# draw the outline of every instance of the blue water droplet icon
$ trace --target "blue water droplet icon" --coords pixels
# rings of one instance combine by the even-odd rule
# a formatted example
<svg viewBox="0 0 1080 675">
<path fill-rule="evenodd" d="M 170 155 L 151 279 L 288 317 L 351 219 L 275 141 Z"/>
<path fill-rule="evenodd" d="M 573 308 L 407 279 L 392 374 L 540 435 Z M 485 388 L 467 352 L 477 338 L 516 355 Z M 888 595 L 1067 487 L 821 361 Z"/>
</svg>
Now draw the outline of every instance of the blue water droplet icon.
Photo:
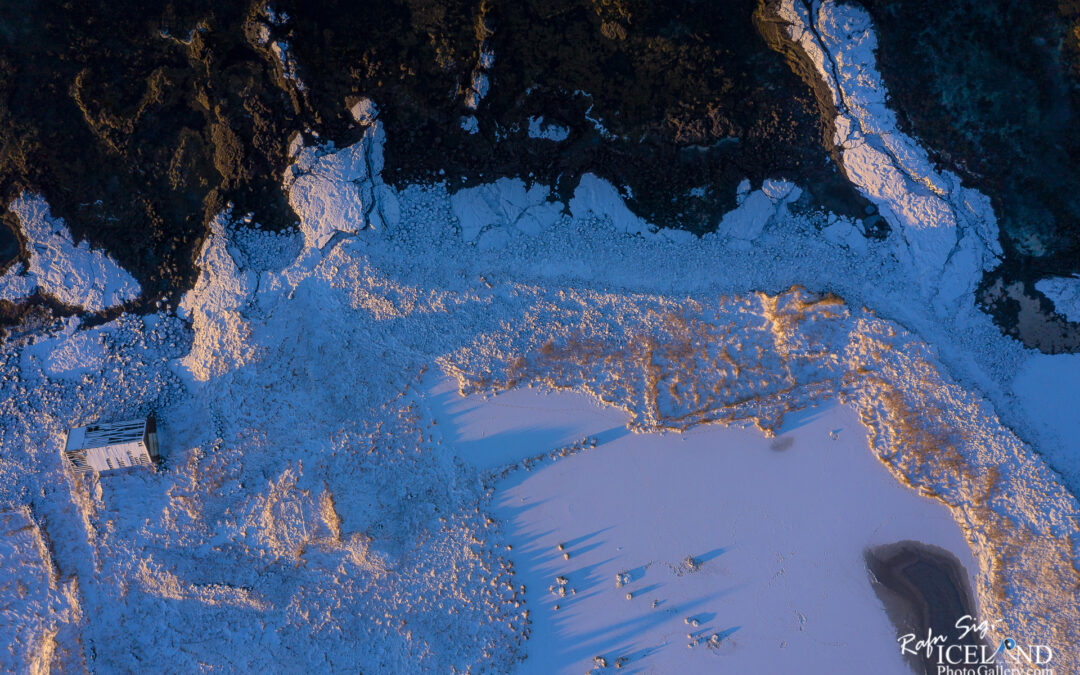
<svg viewBox="0 0 1080 675">
<path fill-rule="evenodd" d="M 1011 650 L 1015 648 L 1016 644 L 1015 640 L 1011 638 L 1006 638 L 1004 641 L 1004 645 L 1007 650 Z"/>
</svg>

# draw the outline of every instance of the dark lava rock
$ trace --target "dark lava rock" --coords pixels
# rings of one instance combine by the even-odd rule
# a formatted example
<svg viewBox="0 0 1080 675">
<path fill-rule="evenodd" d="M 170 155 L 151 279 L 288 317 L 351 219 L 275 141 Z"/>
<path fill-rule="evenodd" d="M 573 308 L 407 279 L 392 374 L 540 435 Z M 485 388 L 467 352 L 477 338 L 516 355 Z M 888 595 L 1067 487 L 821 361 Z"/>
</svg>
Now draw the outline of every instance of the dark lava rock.
<svg viewBox="0 0 1080 675">
<path fill-rule="evenodd" d="M 186 289 L 194 279 L 193 257 L 208 218 L 231 200 L 240 212 L 254 211 L 261 222 L 278 227 L 293 220 L 279 186 L 285 139 L 299 112 L 266 55 L 250 44 L 243 29 L 250 11 L 245 5 L 210 2 L 151 3 L 117 0 L 106 3 L 23 3 L 8 1 L 0 14 L 0 190 L 5 204 L 24 189 L 44 193 L 55 215 L 65 218 L 74 236 L 105 248 L 142 283 L 147 301 Z M 12 226 L 13 216 L 5 210 L 5 220 Z"/>
<path fill-rule="evenodd" d="M 389 139 L 385 179 L 397 184 L 438 178 L 445 170 L 453 188 L 512 174 L 555 185 L 561 196 L 567 197 L 587 170 L 630 188 L 631 207 L 654 222 L 702 233 L 714 228 L 722 212 L 734 207 L 735 186 L 746 176 L 757 185 L 766 177 L 788 177 L 831 199 L 836 210 L 861 216 L 865 203 L 839 175 L 818 145 L 823 131 L 809 90 L 763 42 L 752 24 L 757 0 L 738 0 L 724 3 L 561 0 L 518 2 L 408 0 L 368 4 L 359 12 L 353 2 L 281 3 L 294 19 L 297 57 L 315 77 L 310 100 L 327 134 L 338 139 L 350 122 L 343 114 L 343 100 L 352 95 L 369 95 L 381 106 Z M 494 52 L 493 66 L 485 71 L 491 87 L 477 109 L 478 134 L 462 130 L 461 117 L 471 113 L 464 102 L 483 47 Z M 569 139 L 560 143 L 530 139 L 525 131 L 533 114 L 571 129 Z M 589 118 L 601 120 L 607 134 L 598 131 Z M 705 187 L 704 195 L 686 195 L 694 187 Z"/>
</svg>

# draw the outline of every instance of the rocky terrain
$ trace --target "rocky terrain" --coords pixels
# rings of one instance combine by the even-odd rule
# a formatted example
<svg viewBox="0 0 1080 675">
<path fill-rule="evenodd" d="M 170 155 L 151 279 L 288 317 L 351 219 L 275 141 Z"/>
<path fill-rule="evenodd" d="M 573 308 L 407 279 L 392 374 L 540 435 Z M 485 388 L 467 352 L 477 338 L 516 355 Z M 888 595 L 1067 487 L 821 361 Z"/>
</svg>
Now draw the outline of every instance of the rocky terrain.
<svg viewBox="0 0 1080 675">
<path fill-rule="evenodd" d="M 958 3 L 934 12 L 917 2 L 782 0 L 648 3 L 640 0 L 303 2 L 25 5 L 10 1 L 0 21 L 0 489 L 1 669 L 36 672 L 247 671 L 495 672 L 711 671 L 716 664 L 857 664 L 863 654 L 891 673 L 908 667 L 893 640 L 905 627 L 947 629 L 953 612 L 974 610 L 991 624 L 973 645 L 1047 645 L 1063 673 L 1078 668 L 1080 436 L 1072 404 L 1080 394 L 1080 283 L 1074 199 L 1078 10 L 1074 3 Z M 67 428 L 149 415 L 157 418 L 163 458 L 153 469 L 80 474 L 62 456 Z M 868 634 L 864 652 L 849 649 L 854 629 Z M 930 603 L 933 587 L 957 596 Z"/>
<path fill-rule="evenodd" d="M 831 113 L 803 68 L 769 48 L 778 46 L 756 0 L 723 4 L 574 0 L 546 3 L 387 1 L 356 8 L 352 3 L 247 3 L 184 3 L 150 7 L 122 1 L 91 9 L 52 5 L 29 12 L 13 6 L 0 31 L 0 198 L 7 204 L 25 189 L 42 194 L 75 235 L 109 252 L 134 275 L 145 290 L 137 306 L 176 296 L 194 280 L 192 261 L 211 218 L 228 203 L 273 230 L 295 223 L 278 185 L 289 158 L 283 139 L 295 133 L 350 144 L 360 131 L 348 108 L 363 96 L 375 101 L 397 146 L 388 152 L 387 180 L 394 186 L 449 176 L 451 186 L 467 186 L 503 175 L 548 183 L 565 199 L 584 173 L 593 172 L 621 186 L 632 210 L 649 220 L 699 233 L 709 232 L 733 205 L 738 182 L 784 176 L 808 189 L 807 203 L 862 219 L 870 236 L 881 236 L 888 227 L 839 174 L 827 122 Z M 1076 3 L 955 3 L 932 14 L 915 2 L 875 0 L 866 4 L 879 26 L 882 72 L 904 130 L 925 140 L 934 160 L 990 195 L 1001 222 L 1002 263 L 983 280 L 979 298 L 1007 332 L 1044 351 L 1071 350 L 1080 343 L 1080 332 L 1034 287 L 1039 278 L 1076 272 L 1079 207 L 1069 186 L 1075 182 L 1078 16 Z M 558 142 L 528 132 L 535 123 L 554 124 L 567 132 Z M 10 323 L 27 310 L 0 304 L 0 318 Z M 44 295 L 31 303 L 64 314 L 64 306 Z M 4 261 L 13 259 L 13 239 L 0 243 Z M 1042 317 L 1036 324 L 1021 320 L 1021 307 Z"/>
</svg>

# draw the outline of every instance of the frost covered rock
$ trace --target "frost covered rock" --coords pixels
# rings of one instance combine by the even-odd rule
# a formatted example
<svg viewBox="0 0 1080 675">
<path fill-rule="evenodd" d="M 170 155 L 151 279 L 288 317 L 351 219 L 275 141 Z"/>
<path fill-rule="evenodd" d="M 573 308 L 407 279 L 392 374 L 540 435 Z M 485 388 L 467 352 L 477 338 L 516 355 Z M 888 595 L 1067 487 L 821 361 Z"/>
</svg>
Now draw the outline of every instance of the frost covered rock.
<svg viewBox="0 0 1080 675">
<path fill-rule="evenodd" d="M 749 195 L 751 188 L 751 184 L 749 178 L 744 178 L 738 185 L 736 191 L 736 204 L 741 205 Z"/>
<path fill-rule="evenodd" d="M 17 303 L 29 297 L 37 288 L 36 278 L 26 274 L 25 266 L 21 263 L 17 262 L 12 264 L 0 279 L 0 300 Z"/>
<path fill-rule="evenodd" d="M 627 206 L 616 188 L 609 182 L 591 173 L 586 173 L 582 177 L 569 203 L 570 212 L 576 220 L 589 217 L 608 218 L 616 230 L 630 234 L 650 234 L 654 229 L 643 219 L 634 214 Z"/>
<path fill-rule="evenodd" d="M 487 46 L 482 46 L 477 62 L 472 74 L 471 83 L 465 94 L 465 105 L 471 110 L 476 110 L 483 99 L 488 93 L 490 85 L 489 76 L 485 73 L 494 65 L 495 52 Z"/>
<path fill-rule="evenodd" d="M 894 231 L 891 239 L 897 256 L 912 270 L 924 298 L 931 300 L 938 315 L 952 314 L 962 305 L 970 305 L 972 293 L 984 270 L 995 266 L 1001 251 L 997 238 L 997 223 L 988 197 L 963 186 L 958 176 L 947 171 L 936 172 L 925 150 L 912 138 L 900 132 L 894 112 L 887 107 L 886 89 L 876 68 L 875 52 L 877 43 L 869 13 L 858 7 L 829 0 L 812 6 L 792 0 L 783 0 L 778 7 L 779 18 L 788 24 L 789 37 L 802 48 L 831 93 L 837 113 L 834 123 L 834 142 L 839 146 L 845 175 L 868 198 L 875 203 Z"/>
<path fill-rule="evenodd" d="M 65 304 L 80 307 L 93 312 L 101 311 L 137 299 L 142 290 L 135 279 L 102 250 L 90 248 L 85 240 L 75 244 L 63 220 L 51 216 L 48 205 L 42 196 L 24 193 L 11 202 L 10 209 L 17 216 L 30 253 L 29 267 L 23 276 L 11 269 L 0 281 L 0 289 L 3 299 L 14 299 L 30 294 L 36 285 L 45 293 Z"/>
<path fill-rule="evenodd" d="M 290 205 L 298 216 L 306 247 L 323 248 L 336 233 L 354 234 L 368 227 L 378 228 L 395 225 L 399 219 L 399 209 L 394 191 L 382 181 L 384 132 L 381 124 L 376 122 L 366 129 L 361 141 L 341 150 L 307 147 L 300 149 L 296 162 L 286 171 L 284 182 Z"/>
<path fill-rule="evenodd" d="M 1039 280 L 1035 285 L 1037 290 L 1047 296 L 1054 305 L 1056 311 L 1070 321 L 1075 322 L 1080 322 L 1080 277 L 1053 277 Z"/>
<path fill-rule="evenodd" d="M 529 117 L 528 136 L 534 139 L 543 139 L 558 142 L 565 140 L 569 137 L 570 130 L 566 127 L 558 124 L 545 121 L 543 117 L 537 116 Z"/>
<path fill-rule="evenodd" d="M 738 206 L 725 214 L 717 228 L 717 232 L 724 236 L 748 242 L 757 238 L 768 223 L 779 215 L 786 214 L 786 205 L 798 199 L 802 190 L 789 181 L 768 179 L 763 184 L 761 189 L 749 192 L 749 182 L 744 180 L 740 185 L 737 195 Z"/>
<path fill-rule="evenodd" d="M 460 120 L 460 125 L 463 130 L 470 134 L 474 134 L 478 133 L 479 129 L 478 121 L 476 117 L 472 115 L 462 116 Z"/>
<path fill-rule="evenodd" d="M 284 40 L 279 40 L 271 43 L 270 50 L 276 61 L 280 70 L 282 77 L 286 80 L 292 82 L 297 89 L 302 92 L 306 90 L 306 85 L 299 75 L 299 67 L 296 59 L 292 52 L 289 42 Z"/>
<path fill-rule="evenodd" d="M 470 109 L 475 111 L 478 107 L 480 102 L 486 95 L 489 89 L 489 79 L 487 75 L 481 71 L 477 71 L 473 74 L 471 86 L 466 95 L 466 106 Z"/>
<path fill-rule="evenodd" d="M 304 147 L 304 143 L 303 134 L 294 131 L 289 140 L 286 153 L 289 158 L 296 158 L 300 152 Z"/>
<path fill-rule="evenodd" d="M 354 120 L 360 124 L 367 125 L 374 123 L 378 115 L 378 106 L 369 98 L 364 97 L 359 99 L 350 106 L 350 113 Z"/>
<path fill-rule="evenodd" d="M 494 182 L 460 190 L 451 197 L 451 210 L 460 223 L 463 238 L 468 241 L 474 241 L 487 230 L 498 227 L 508 227 L 532 236 L 552 226 L 561 216 L 561 205 L 556 202 L 548 201 L 549 189 L 536 183 L 527 189 L 523 180 L 516 178 L 502 178 Z M 497 236 L 505 237 L 505 233 Z"/>
</svg>

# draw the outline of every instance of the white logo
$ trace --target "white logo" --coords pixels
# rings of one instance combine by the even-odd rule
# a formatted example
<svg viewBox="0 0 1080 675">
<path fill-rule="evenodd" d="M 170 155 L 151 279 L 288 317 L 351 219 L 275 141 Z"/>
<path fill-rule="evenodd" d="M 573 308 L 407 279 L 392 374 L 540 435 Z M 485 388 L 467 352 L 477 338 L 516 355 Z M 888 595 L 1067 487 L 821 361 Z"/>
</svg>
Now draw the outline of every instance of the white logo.
<svg viewBox="0 0 1080 675">
<path fill-rule="evenodd" d="M 936 675 L 1053 675 L 1052 661 L 1054 652 L 1049 645 L 1033 644 L 1022 645 L 1012 638 L 1006 638 L 995 647 L 984 644 L 948 644 L 949 638 L 945 635 L 936 635 L 929 628 L 924 639 L 911 632 L 898 638 L 901 654 L 921 656 L 937 663 Z M 985 641 L 988 633 L 995 628 L 995 624 L 965 614 L 955 624 L 960 641 L 972 634 Z"/>
</svg>

